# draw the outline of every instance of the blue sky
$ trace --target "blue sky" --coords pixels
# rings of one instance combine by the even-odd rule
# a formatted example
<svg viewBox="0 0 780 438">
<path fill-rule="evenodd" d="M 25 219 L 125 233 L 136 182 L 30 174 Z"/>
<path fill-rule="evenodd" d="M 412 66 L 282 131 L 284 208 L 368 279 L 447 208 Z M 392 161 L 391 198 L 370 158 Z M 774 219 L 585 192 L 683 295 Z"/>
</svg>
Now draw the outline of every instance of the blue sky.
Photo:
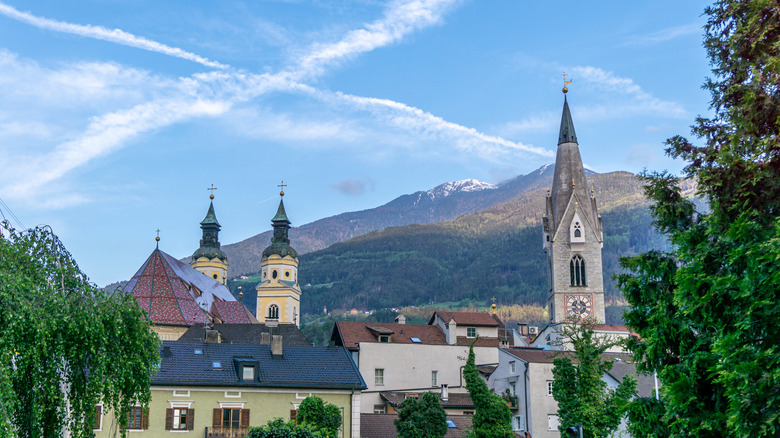
<svg viewBox="0 0 780 438">
<path fill-rule="evenodd" d="M 701 42 L 704 2 L 538 2 L 515 0 L 358 0 L 171 2 L 129 0 L 72 2 L 0 0 L 0 197 L 26 227 L 49 223 L 88 275 L 100 285 L 131 277 L 154 247 L 155 229 L 161 229 L 161 249 L 179 258 L 196 250 L 211 183 L 217 187 L 215 203 L 223 244 L 239 241 L 268 229 L 278 201 L 278 184 L 284 179 L 286 209 L 295 227 L 337 213 L 376 207 L 403 194 L 431 188 L 443 182 L 474 178 L 494 183 L 530 171 L 554 159 L 562 101 L 562 72 L 570 74 L 569 100 L 585 165 L 597 171 L 665 169 L 678 173 L 683 165 L 664 156 L 662 142 L 673 134 L 687 134 L 695 116 L 708 114 L 709 95 L 700 87 L 710 68 Z"/>
</svg>

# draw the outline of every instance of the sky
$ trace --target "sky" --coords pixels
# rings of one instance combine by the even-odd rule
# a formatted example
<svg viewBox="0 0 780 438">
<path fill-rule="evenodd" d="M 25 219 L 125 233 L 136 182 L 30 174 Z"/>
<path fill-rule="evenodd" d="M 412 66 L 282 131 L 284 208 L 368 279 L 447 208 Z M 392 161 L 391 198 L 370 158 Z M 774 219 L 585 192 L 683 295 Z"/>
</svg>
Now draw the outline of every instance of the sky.
<svg viewBox="0 0 780 438">
<path fill-rule="evenodd" d="M 185 257 L 197 249 L 212 183 L 222 245 L 237 242 L 269 229 L 279 201 L 279 184 L 284 180 L 286 212 L 295 226 L 343 212 L 374 208 L 404 194 L 471 177 L 495 184 L 554 161 L 563 97 L 563 72 L 570 81 L 568 98 L 584 164 L 597 172 L 664 170 L 679 174 L 685 164 L 665 156 L 663 141 L 674 135 L 688 135 L 696 116 L 709 114 L 709 94 L 700 87 L 710 70 L 702 43 L 704 1 L 604 2 L 548 2 L 517 0 L 296 0 L 159 2 L 138 0 L 46 1 L 0 0 L 0 211 L 18 229 L 50 224 L 84 271 L 98 286 L 131 278 L 155 247 L 156 229 L 160 230 L 160 249 L 176 257 Z"/>
</svg>

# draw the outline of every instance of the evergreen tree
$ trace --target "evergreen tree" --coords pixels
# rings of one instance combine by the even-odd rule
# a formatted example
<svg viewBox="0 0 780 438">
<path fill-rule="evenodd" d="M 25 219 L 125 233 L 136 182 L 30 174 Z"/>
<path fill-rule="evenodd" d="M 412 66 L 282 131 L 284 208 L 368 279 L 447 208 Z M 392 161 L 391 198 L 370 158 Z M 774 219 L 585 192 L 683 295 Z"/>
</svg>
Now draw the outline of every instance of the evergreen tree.
<svg viewBox="0 0 780 438">
<path fill-rule="evenodd" d="M 713 117 L 697 119 L 692 132 L 705 143 L 697 147 L 679 135 L 667 141 L 667 154 L 687 160 L 686 175 L 699 181 L 699 193 L 709 201 L 709 211 L 697 211 L 693 203 L 680 195 L 677 179 L 663 172 L 644 175 L 657 228 L 667 235 L 675 247 L 669 252 L 652 252 L 621 262 L 633 273 L 620 276 L 618 281 L 631 307 L 624 320 L 641 335 L 633 348 L 647 371 L 657 370 L 663 384 L 664 420 L 672 437 L 777 436 L 780 432 L 780 294 L 780 84 L 780 8 L 774 0 L 720 0 L 708 9 L 705 43 L 713 68 L 713 76 L 704 83 L 712 96 Z"/>
<path fill-rule="evenodd" d="M 36 438 L 61 436 L 67 429 L 73 437 L 89 437 L 94 435 L 96 406 L 101 400 L 105 409 L 117 412 L 119 425 L 125 423 L 130 409 L 138 402 L 145 406 L 149 403 L 151 374 L 159 361 L 157 336 L 150 330 L 145 316 L 131 296 L 122 293 L 105 292 L 91 284 L 59 240 L 48 227 L 41 227 L 18 233 L 6 221 L 0 225 L 8 231 L 0 240 L 0 325 L 3 329 L 0 342 L 0 437 Z"/>
<path fill-rule="evenodd" d="M 559 430 L 563 433 L 569 427 L 582 423 L 584 438 L 593 438 L 609 436 L 620 424 L 626 412 L 630 399 L 634 396 L 636 389 L 636 380 L 631 376 L 626 376 L 614 391 L 609 389 L 603 375 L 613 367 L 613 361 L 602 356 L 605 351 L 614 346 L 620 344 L 620 340 L 594 336 L 591 324 L 586 322 L 581 324 L 562 324 L 562 337 L 572 345 L 574 355 L 556 357 L 554 360 L 552 394 L 558 404 Z"/>
<path fill-rule="evenodd" d="M 505 400 L 490 390 L 485 382 L 480 376 L 475 364 L 475 356 L 472 345 L 469 349 L 469 355 L 463 372 L 467 390 L 475 407 L 475 412 L 472 418 L 471 436 L 478 438 L 511 438 L 515 436 L 511 426 L 512 414 Z"/>
<path fill-rule="evenodd" d="M 395 426 L 398 432 L 398 438 L 441 438 L 447 433 L 448 428 L 446 421 L 446 414 L 439 401 L 437 394 L 430 392 L 425 392 L 420 399 L 412 398 L 408 398 L 399 406 L 398 413 L 398 419 L 394 421 Z"/>
<path fill-rule="evenodd" d="M 306 425 L 297 424 L 293 421 L 286 422 L 280 418 L 276 418 L 268 422 L 265 426 L 249 428 L 249 432 L 246 438 L 321 438 L 320 434 L 316 434 Z"/>
</svg>

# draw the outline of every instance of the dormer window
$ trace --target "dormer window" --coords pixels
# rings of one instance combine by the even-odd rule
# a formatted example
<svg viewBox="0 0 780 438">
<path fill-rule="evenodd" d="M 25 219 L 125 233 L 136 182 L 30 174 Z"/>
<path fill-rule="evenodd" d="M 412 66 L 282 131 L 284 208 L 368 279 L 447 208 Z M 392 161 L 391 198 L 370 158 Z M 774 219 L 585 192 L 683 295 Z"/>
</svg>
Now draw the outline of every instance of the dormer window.
<svg viewBox="0 0 780 438">
<path fill-rule="evenodd" d="M 243 369 L 242 376 L 242 380 L 247 381 L 251 381 L 255 379 L 255 367 L 253 366 L 246 365 L 242 367 Z"/>
<path fill-rule="evenodd" d="M 382 343 L 389 343 L 390 341 L 390 336 L 388 335 L 380 335 L 379 338 L 379 342 Z"/>
</svg>

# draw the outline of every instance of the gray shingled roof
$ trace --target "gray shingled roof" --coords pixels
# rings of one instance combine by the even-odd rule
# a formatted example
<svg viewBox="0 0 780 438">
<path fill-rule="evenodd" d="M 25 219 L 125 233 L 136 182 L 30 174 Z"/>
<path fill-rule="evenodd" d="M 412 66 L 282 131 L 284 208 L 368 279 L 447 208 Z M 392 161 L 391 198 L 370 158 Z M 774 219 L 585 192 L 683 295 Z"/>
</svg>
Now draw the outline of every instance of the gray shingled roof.
<svg viewBox="0 0 780 438">
<path fill-rule="evenodd" d="M 310 346 L 311 344 L 296 325 L 292 324 L 278 324 L 277 327 L 271 328 L 263 324 L 226 324 L 213 324 L 212 328 L 220 333 L 222 339 L 222 343 L 245 344 L 260 344 L 261 337 L 261 333 L 265 332 L 275 335 L 281 335 L 285 345 L 305 345 Z M 205 341 L 206 325 L 201 323 L 192 325 L 179 339 L 181 341 Z"/>
<path fill-rule="evenodd" d="M 344 347 L 320 347 L 293 345 L 284 345 L 282 357 L 273 357 L 269 345 L 228 344 L 181 341 L 164 341 L 160 351 L 162 360 L 160 368 L 152 381 L 153 385 L 289 387 L 356 389 L 365 389 L 366 385 Z M 244 381 L 239 379 L 238 361 L 252 362 L 258 367 L 256 379 L 252 381 Z M 219 362 L 220 367 L 214 367 L 214 362 Z M 196 350 L 200 350 L 203 354 L 195 354 Z"/>
</svg>

